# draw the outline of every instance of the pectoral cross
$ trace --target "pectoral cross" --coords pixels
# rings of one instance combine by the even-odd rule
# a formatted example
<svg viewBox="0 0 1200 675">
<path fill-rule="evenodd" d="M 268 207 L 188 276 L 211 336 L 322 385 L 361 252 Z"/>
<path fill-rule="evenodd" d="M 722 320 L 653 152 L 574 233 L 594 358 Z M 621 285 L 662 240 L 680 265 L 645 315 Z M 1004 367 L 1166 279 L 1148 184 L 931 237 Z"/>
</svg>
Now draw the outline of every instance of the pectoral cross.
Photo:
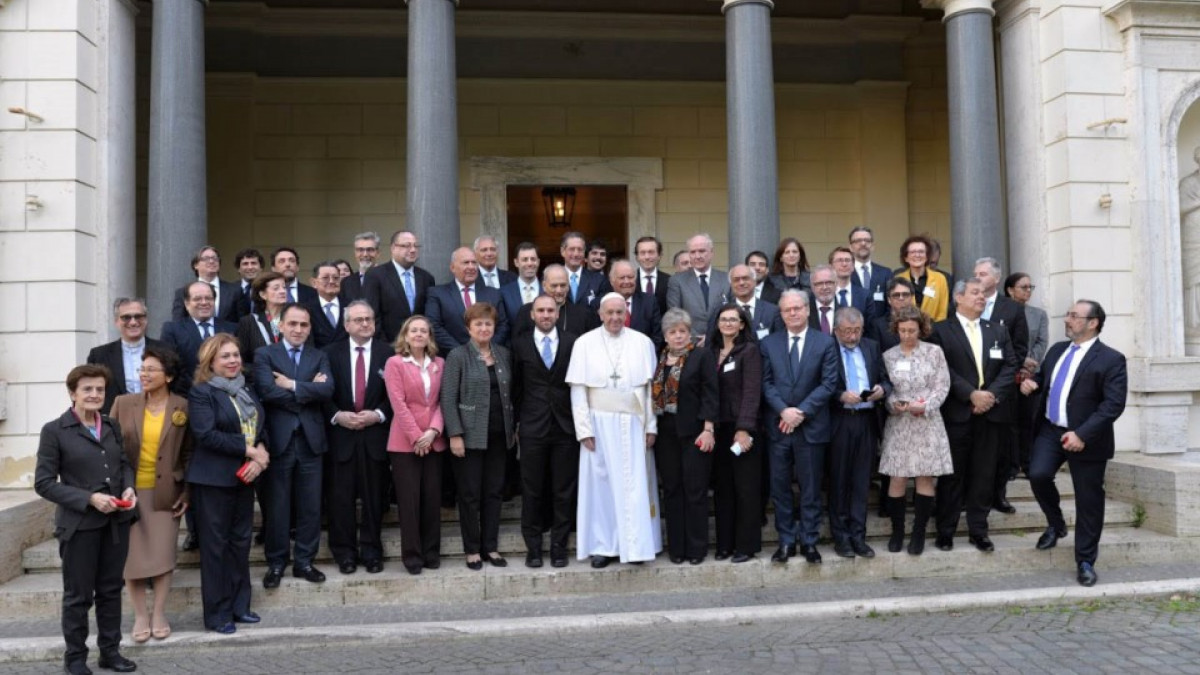
<svg viewBox="0 0 1200 675">
<path fill-rule="evenodd" d="M 618 373 L 615 368 L 609 378 L 613 381 L 614 388 L 617 386 L 618 382 L 621 378 L 621 377 Z"/>
</svg>

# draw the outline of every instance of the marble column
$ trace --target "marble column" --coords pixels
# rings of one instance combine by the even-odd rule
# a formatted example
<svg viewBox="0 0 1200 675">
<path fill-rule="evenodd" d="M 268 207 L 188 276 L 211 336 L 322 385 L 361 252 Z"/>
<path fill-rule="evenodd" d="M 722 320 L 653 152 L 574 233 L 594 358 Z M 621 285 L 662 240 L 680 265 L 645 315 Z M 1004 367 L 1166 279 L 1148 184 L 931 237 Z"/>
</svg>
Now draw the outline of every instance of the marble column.
<svg viewBox="0 0 1200 675">
<path fill-rule="evenodd" d="M 780 237 L 779 225 L 778 170 L 776 146 L 774 90 L 770 20 L 774 4 L 769 0 L 724 0 L 722 11 L 726 18 L 728 169 L 729 203 L 729 265 L 740 264 L 752 250 L 773 251 Z"/>
<path fill-rule="evenodd" d="M 204 16 L 206 0 L 154 0 L 152 11 L 151 92 L 149 144 L 147 267 L 147 292 L 152 326 L 169 319 L 174 290 L 195 277 L 190 265 L 191 256 L 207 239 Z"/>
<path fill-rule="evenodd" d="M 461 245 L 458 199 L 458 148 L 456 79 L 455 14 L 458 0 L 406 0 L 408 7 L 408 41 L 406 215 L 407 229 L 417 234 L 422 246 L 422 264 L 441 281 L 449 280 L 448 262 L 454 249 Z"/>
<path fill-rule="evenodd" d="M 108 280 L 97 292 L 96 323 L 106 340 L 118 337 L 112 321 L 111 304 L 117 298 L 137 295 L 136 200 L 136 90 L 135 20 L 138 10 L 133 0 L 108 0 L 97 7 L 100 23 L 107 28 L 100 44 L 104 86 L 101 92 L 99 149 L 101 178 L 98 199 L 101 215 L 97 218 L 98 229 L 102 234 L 103 254 L 97 257 L 97 278 Z"/>
<path fill-rule="evenodd" d="M 975 259 L 986 256 L 996 257 L 1007 268 L 1007 230 L 1001 165 L 992 0 L 921 0 L 922 7 L 943 9 L 947 46 L 947 80 L 949 112 L 953 271 L 960 280 L 973 268 Z"/>
</svg>

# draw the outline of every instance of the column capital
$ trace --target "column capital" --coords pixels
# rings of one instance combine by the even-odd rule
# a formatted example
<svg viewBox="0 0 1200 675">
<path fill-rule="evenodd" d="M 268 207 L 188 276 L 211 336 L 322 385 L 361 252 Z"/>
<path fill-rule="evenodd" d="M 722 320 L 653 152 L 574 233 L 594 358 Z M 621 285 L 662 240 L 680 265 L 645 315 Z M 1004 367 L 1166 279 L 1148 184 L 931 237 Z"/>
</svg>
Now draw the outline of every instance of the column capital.
<svg viewBox="0 0 1200 675">
<path fill-rule="evenodd" d="M 774 3 L 773 0 L 722 0 L 722 6 L 721 10 L 723 14 L 733 7 L 742 4 L 759 4 L 766 5 L 769 10 L 773 11 L 774 7 Z"/>
<path fill-rule="evenodd" d="M 921 0 L 920 5 L 925 9 L 941 9 L 944 13 L 943 22 L 959 14 L 969 12 L 985 12 L 990 15 L 994 16 L 993 0 Z"/>
</svg>

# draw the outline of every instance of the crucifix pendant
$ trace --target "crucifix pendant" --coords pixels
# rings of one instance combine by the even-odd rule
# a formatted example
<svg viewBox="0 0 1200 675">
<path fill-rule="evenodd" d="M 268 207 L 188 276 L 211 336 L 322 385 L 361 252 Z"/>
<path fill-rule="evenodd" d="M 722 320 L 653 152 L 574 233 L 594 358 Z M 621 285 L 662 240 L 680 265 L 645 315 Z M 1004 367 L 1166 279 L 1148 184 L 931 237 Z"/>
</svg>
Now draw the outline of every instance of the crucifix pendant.
<svg viewBox="0 0 1200 675">
<path fill-rule="evenodd" d="M 614 388 L 618 382 L 621 377 L 614 368 L 614 370 L 612 374 L 609 379 L 613 380 Z"/>
</svg>

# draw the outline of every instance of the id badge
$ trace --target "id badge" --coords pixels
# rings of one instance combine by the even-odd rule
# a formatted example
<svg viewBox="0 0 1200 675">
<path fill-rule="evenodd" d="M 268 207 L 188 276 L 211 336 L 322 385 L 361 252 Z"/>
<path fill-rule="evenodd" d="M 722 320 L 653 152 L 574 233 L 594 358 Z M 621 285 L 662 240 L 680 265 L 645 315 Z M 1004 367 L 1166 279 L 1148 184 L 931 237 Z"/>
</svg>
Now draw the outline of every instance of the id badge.
<svg viewBox="0 0 1200 675">
<path fill-rule="evenodd" d="M 926 286 L 923 291 L 923 296 L 930 298 L 936 298 L 936 291 L 933 287 Z"/>
<path fill-rule="evenodd" d="M 736 362 L 729 362 L 724 365 L 722 371 L 726 373 L 735 371 L 736 366 Z"/>
<path fill-rule="evenodd" d="M 896 372 L 910 372 L 912 368 L 912 364 L 911 361 L 905 360 L 900 360 L 896 362 Z"/>
</svg>

